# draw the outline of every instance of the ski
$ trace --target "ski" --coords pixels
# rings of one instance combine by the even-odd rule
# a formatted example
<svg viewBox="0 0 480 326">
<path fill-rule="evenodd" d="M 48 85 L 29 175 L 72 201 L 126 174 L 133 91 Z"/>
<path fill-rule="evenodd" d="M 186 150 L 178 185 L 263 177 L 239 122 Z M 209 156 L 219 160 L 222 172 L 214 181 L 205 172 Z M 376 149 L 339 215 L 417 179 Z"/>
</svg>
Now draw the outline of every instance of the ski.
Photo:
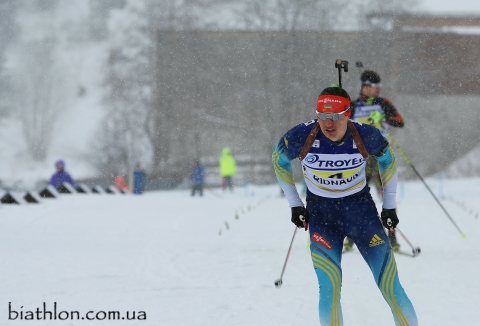
<svg viewBox="0 0 480 326">
<path fill-rule="evenodd" d="M 401 250 L 394 251 L 394 254 L 398 254 L 408 256 L 413 258 L 418 256 L 421 252 L 421 249 L 419 247 L 415 247 L 417 248 L 412 249 L 412 252 L 409 252 Z"/>
</svg>

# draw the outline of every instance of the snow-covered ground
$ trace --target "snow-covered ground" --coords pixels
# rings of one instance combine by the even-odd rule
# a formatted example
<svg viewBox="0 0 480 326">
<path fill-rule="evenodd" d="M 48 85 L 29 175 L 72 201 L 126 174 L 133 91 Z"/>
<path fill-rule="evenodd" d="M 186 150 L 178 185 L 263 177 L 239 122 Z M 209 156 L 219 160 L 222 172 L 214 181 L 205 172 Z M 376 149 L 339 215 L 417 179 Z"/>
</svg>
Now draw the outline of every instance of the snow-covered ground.
<svg viewBox="0 0 480 326">
<path fill-rule="evenodd" d="M 0 205 L 0 319 L 2 325 L 159 325 L 165 326 L 243 325 L 318 325 L 317 307 L 318 287 L 307 247 L 307 233 L 298 231 L 280 289 L 273 282 L 279 278 L 294 228 L 290 221 L 290 211 L 285 199 L 279 196 L 279 186 L 252 186 L 247 190 L 238 187 L 234 193 L 223 193 L 217 189 L 207 190 L 203 198 L 191 198 L 187 191 L 151 192 L 141 196 L 123 195 L 64 195 L 58 199 L 43 200 L 40 204 Z M 396 256 L 401 281 L 416 309 L 421 325 L 478 325 L 478 300 L 480 296 L 480 255 L 478 250 L 480 233 L 480 179 L 448 180 L 431 179 L 427 181 L 452 217 L 467 237 L 463 238 L 421 182 L 402 183 L 399 188 L 399 227 L 413 245 L 421 247 L 422 254 L 415 258 Z M 343 279 L 342 302 L 345 325 L 394 325 L 391 314 L 360 254 L 356 251 L 342 257 Z M 52 313 L 56 302 L 58 315 L 61 311 L 78 311 L 81 319 L 91 310 L 89 317 L 105 318 L 104 312 L 119 311 L 120 317 L 145 312 L 147 320 L 58 320 L 36 321 L 25 320 L 27 315 L 38 308 L 43 317 L 43 302 Z M 24 320 L 9 320 L 9 302 L 13 312 L 23 312 Z M 399 236 L 403 249 L 409 251 L 409 245 Z"/>
</svg>

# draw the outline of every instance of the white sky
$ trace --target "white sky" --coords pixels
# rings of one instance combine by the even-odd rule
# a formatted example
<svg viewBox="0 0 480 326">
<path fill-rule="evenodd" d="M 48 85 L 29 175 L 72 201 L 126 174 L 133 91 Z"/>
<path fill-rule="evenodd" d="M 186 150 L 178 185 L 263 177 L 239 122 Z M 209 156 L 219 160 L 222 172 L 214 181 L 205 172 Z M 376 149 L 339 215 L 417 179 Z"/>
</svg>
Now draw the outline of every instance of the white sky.
<svg viewBox="0 0 480 326">
<path fill-rule="evenodd" d="M 480 15 L 480 1 L 476 0 L 458 0 L 454 1 L 450 0 L 421 0 L 419 9 L 422 11 L 434 13 L 446 13 L 465 14 Z"/>
</svg>

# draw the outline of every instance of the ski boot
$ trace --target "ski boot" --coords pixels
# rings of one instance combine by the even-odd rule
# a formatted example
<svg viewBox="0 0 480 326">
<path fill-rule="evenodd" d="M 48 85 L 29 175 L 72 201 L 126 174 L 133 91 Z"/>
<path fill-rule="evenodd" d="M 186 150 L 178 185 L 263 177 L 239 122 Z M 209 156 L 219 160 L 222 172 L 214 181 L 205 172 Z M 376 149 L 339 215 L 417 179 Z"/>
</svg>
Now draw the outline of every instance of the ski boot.
<svg viewBox="0 0 480 326">
<path fill-rule="evenodd" d="M 348 237 L 346 237 L 343 245 L 343 252 L 351 251 L 353 247 L 354 243 L 352 239 Z"/>
</svg>

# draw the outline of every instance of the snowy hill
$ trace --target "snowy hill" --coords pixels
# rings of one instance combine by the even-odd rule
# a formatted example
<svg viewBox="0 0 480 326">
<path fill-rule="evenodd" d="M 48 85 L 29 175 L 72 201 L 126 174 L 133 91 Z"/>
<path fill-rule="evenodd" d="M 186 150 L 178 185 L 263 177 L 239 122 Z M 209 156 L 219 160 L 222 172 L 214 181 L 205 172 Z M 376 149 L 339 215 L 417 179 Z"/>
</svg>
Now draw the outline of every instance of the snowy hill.
<svg viewBox="0 0 480 326">
<path fill-rule="evenodd" d="M 463 156 L 459 158 L 445 169 L 444 174 L 448 177 L 457 177 L 476 176 L 480 176 L 480 164 L 478 163 L 480 160 L 480 145 L 475 146 L 470 152 Z"/>
<path fill-rule="evenodd" d="M 290 211 L 285 199 L 278 197 L 279 186 L 238 188 L 233 193 L 222 194 L 218 189 L 207 190 L 203 198 L 191 198 L 187 191 L 151 192 L 142 196 L 120 195 L 66 195 L 34 205 L 1 205 L 0 234 L 2 245 L 0 250 L 2 275 L 0 286 L 2 294 L 0 316 L 3 325 L 151 325 L 179 326 L 230 325 L 318 325 L 317 307 L 318 287 L 307 246 L 307 234 L 303 231 L 297 233 L 281 288 L 275 288 L 274 281 L 279 277 L 294 228 L 290 221 Z M 413 245 L 421 247 L 422 254 L 415 258 L 396 256 L 401 281 L 415 307 L 421 325 L 478 325 L 477 301 L 480 295 L 478 239 L 480 235 L 479 221 L 480 203 L 480 179 L 446 180 L 441 186 L 436 178 L 427 183 L 437 193 L 442 188 L 444 199 L 443 204 L 467 237 L 463 238 L 420 182 L 402 183 L 399 188 L 398 206 L 400 221 L 399 228 Z M 343 279 L 342 302 L 345 325 L 394 325 L 391 314 L 360 254 L 355 251 L 343 256 Z M 80 318 L 90 311 L 102 321 L 75 320 L 35 323 L 24 319 L 8 320 L 8 305 L 16 313 L 41 310 L 45 301 L 47 311 L 66 312 L 78 311 Z M 119 311 L 122 315 L 145 312 L 146 320 L 109 321 L 107 311 Z M 403 250 L 409 251 L 409 245 L 399 236 Z"/>
</svg>

